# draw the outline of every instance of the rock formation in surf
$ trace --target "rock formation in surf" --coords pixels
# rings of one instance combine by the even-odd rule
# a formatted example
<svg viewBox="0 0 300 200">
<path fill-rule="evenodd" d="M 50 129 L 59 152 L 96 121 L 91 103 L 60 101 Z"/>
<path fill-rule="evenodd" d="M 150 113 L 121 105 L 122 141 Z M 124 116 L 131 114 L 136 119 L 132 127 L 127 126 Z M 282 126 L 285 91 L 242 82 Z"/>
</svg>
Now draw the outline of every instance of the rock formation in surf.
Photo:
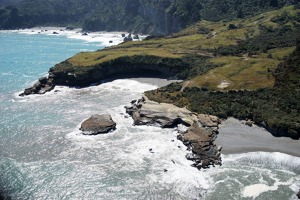
<svg viewBox="0 0 300 200">
<path fill-rule="evenodd" d="M 132 116 L 135 125 L 155 125 L 166 128 L 176 127 L 179 123 L 190 127 L 186 132 L 178 134 L 178 139 L 182 141 L 192 152 L 186 155 L 187 159 L 194 161 L 193 166 L 199 168 L 197 169 L 207 168 L 211 165 L 221 165 L 221 147 L 216 145 L 214 142 L 218 133 L 218 126 L 220 121 L 217 117 L 208 115 L 198 115 L 189 111 L 184 108 L 180 108 L 171 104 L 159 103 L 147 100 L 144 98 L 131 102 L 131 106 L 126 107 L 126 112 Z"/>
<path fill-rule="evenodd" d="M 109 114 L 102 114 L 100 115 L 93 115 L 88 119 L 84 121 L 81 125 L 80 130 L 84 132 L 82 133 L 85 135 L 95 135 L 100 134 L 107 133 L 111 131 L 116 129 L 116 123 L 114 122 Z"/>
<path fill-rule="evenodd" d="M 25 91 L 18 96 L 24 96 L 34 94 L 43 94 L 50 91 L 54 89 L 55 86 L 53 82 L 53 78 L 49 77 L 42 77 L 31 87 L 24 90 Z"/>
</svg>

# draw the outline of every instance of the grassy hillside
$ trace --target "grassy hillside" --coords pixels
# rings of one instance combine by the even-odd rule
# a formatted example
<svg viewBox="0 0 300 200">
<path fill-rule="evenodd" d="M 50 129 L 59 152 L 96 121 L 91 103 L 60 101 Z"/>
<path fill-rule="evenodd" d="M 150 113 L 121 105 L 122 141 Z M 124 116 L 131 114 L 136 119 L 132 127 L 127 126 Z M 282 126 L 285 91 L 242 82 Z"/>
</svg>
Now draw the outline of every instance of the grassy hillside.
<svg viewBox="0 0 300 200">
<path fill-rule="evenodd" d="M 148 97 L 159 102 L 172 102 L 179 106 L 186 106 L 193 111 L 203 113 L 207 113 L 216 115 L 222 118 L 226 118 L 232 116 L 241 119 L 250 119 L 266 127 L 276 136 L 288 136 L 296 139 L 300 137 L 300 70 L 299 13 L 299 9 L 295 9 L 291 7 L 288 7 L 277 11 L 271 12 L 255 17 L 243 21 L 242 28 L 236 28 L 222 32 L 223 37 L 218 40 L 222 42 L 222 46 L 218 43 L 214 43 L 217 39 L 211 40 L 211 44 L 215 45 L 214 57 L 207 60 L 217 66 L 207 72 L 193 77 L 182 83 L 175 83 L 163 88 L 145 93 Z M 183 37 L 193 30 L 197 30 L 194 26 L 190 30 L 186 30 L 181 33 Z M 235 25 L 242 21 L 234 21 L 230 23 Z M 248 23 L 253 25 L 247 31 Z M 233 45 L 238 38 L 242 40 Z M 295 46 L 298 37 L 297 49 Z M 206 48 L 209 53 L 211 48 Z M 200 48 L 204 48 L 201 44 Z"/>
<path fill-rule="evenodd" d="M 227 23 L 221 22 L 217 22 L 201 21 L 193 26 L 175 34 L 165 37 L 151 39 L 140 42 L 128 42 L 96 52 L 90 53 L 81 53 L 67 60 L 75 66 L 89 66 L 103 63 L 123 57 L 132 56 L 152 56 L 166 58 L 179 58 L 192 67 L 192 69 L 188 68 L 185 72 L 178 74 L 178 78 L 188 78 L 187 87 L 205 87 L 211 90 L 241 89 L 252 90 L 269 87 L 273 87 L 275 79 L 272 73 L 279 63 L 295 49 L 296 38 L 300 29 L 300 11 L 294 7 L 290 6 L 249 18 L 236 20 Z M 281 21 L 275 20 L 279 16 L 286 16 Z M 237 27 L 233 29 L 229 28 L 231 24 Z M 265 40 L 266 35 L 269 37 Z"/>
</svg>

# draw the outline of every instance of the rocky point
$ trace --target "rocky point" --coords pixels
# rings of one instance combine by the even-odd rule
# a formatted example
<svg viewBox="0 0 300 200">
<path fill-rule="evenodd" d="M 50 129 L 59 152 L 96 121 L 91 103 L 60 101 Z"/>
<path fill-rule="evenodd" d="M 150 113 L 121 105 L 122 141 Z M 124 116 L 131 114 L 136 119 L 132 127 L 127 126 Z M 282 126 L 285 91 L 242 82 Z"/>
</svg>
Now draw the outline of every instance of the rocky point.
<svg viewBox="0 0 300 200">
<path fill-rule="evenodd" d="M 175 127 L 180 124 L 182 124 L 189 127 L 188 130 L 180 133 L 177 138 L 185 144 L 191 152 L 186 155 L 186 159 L 194 161 L 193 166 L 199 169 L 205 168 L 216 165 L 221 165 L 221 151 L 222 147 L 215 144 L 215 140 L 218 133 L 218 125 L 220 124 L 220 120 L 214 116 L 202 114 L 198 115 L 184 108 L 180 108 L 174 105 L 170 104 L 153 102 L 144 97 L 141 99 L 132 101 L 131 106 L 125 107 L 127 113 L 134 119 L 134 125 L 156 125 L 165 128 L 170 128 Z"/>
</svg>

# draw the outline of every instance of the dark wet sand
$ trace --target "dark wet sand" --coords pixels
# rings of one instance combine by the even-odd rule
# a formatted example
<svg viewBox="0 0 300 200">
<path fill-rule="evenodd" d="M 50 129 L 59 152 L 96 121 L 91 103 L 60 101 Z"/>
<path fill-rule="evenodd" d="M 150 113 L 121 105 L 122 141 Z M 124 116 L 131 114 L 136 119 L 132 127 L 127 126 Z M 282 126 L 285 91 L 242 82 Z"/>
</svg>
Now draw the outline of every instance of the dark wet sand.
<svg viewBox="0 0 300 200">
<path fill-rule="evenodd" d="M 142 83 L 145 83 L 158 86 L 158 87 L 162 87 L 167 85 L 173 82 L 179 82 L 182 80 L 176 80 L 161 78 L 148 78 L 143 77 L 139 78 L 129 78 L 127 79 L 135 80 Z"/>
<path fill-rule="evenodd" d="M 222 152 L 224 154 L 244 153 L 249 152 L 256 152 L 260 151 L 269 152 L 279 152 L 284 153 L 295 156 L 300 157 L 300 140 L 293 140 L 289 138 L 283 137 L 275 137 L 270 133 L 263 128 L 256 126 L 250 127 L 246 125 L 242 124 L 242 122 L 233 118 L 229 118 L 220 126 L 219 133 L 216 143 L 223 147 Z"/>
</svg>

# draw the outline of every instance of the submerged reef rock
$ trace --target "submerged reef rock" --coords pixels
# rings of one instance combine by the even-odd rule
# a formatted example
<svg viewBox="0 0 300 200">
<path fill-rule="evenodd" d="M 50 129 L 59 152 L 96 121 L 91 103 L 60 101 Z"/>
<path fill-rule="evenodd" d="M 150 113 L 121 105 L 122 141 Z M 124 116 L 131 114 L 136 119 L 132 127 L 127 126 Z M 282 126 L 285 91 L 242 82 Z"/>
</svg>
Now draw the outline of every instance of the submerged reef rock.
<svg viewBox="0 0 300 200">
<path fill-rule="evenodd" d="M 100 134 L 107 133 L 111 131 L 116 129 L 116 123 L 114 122 L 109 114 L 102 114 L 100 115 L 93 115 L 88 119 L 84 121 L 81 125 L 80 130 L 84 132 L 82 133 L 85 135 L 95 135 Z"/>
<path fill-rule="evenodd" d="M 199 169 L 207 168 L 211 165 L 221 165 L 221 151 L 222 147 L 218 146 L 214 143 L 218 133 L 218 125 L 220 124 L 220 120 L 214 116 L 202 114 L 198 115 L 184 108 L 180 108 L 171 104 L 153 102 L 144 97 L 141 99 L 132 101 L 131 106 L 125 107 L 127 113 L 134 119 L 134 125 L 156 125 L 165 128 L 170 128 L 175 127 L 180 124 L 182 124 L 189 127 L 187 131 L 180 133 L 177 138 L 183 142 L 192 152 L 186 155 L 187 160 L 190 160 L 194 161 L 193 166 Z"/>
</svg>

